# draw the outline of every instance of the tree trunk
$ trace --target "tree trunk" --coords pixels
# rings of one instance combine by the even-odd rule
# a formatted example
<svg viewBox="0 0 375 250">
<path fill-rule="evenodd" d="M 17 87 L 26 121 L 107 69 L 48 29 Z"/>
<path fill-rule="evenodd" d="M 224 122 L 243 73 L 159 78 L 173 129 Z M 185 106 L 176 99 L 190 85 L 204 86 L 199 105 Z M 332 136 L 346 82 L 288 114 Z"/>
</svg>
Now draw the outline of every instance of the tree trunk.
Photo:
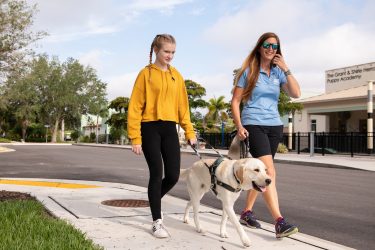
<svg viewBox="0 0 375 250">
<path fill-rule="evenodd" d="M 61 124 L 61 130 L 60 139 L 63 143 L 65 140 L 64 136 L 65 128 L 64 119 L 62 119 Z"/>
<path fill-rule="evenodd" d="M 25 141 L 27 128 L 28 126 L 28 120 L 23 120 L 22 123 L 22 137 L 23 141 Z"/>
<path fill-rule="evenodd" d="M 59 121 L 57 118 L 54 125 L 51 129 L 52 131 L 52 137 L 51 141 L 52 143 L 56 143 L 57 139 L 58 127 Z"/>
</svg>

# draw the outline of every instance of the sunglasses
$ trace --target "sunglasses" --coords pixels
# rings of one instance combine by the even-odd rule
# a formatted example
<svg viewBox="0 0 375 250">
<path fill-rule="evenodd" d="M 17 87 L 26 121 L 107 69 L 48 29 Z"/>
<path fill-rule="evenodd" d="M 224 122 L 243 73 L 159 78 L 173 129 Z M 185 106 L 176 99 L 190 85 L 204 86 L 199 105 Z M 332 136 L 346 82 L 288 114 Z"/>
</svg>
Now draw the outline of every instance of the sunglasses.
<svg viewBox="0 0 375 250">
<path fill-rule="evenodd" d="M 269 49 L 271 47 L 273 50 L 277 50 L 279 47 L 280 46 L 276 43 L 272 43 L 264 42 L 262 45 L 263 48 L 265 49 Z"/>
</svg>

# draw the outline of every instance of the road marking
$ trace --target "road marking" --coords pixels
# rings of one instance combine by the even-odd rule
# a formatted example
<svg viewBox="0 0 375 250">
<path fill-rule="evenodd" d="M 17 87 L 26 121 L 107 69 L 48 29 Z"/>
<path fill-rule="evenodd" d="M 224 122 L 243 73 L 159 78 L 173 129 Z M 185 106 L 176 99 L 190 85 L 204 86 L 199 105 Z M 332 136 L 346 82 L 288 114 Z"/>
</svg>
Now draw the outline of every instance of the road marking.
<svg viewBox="0 0 375 250">
<path fill-rule="evenodd" d="M 4 147 L 1 147 L 0 145 L 0 153 L 5 152 L 11 152 L 16 150 L 8 148 Z"/>
<path fill-rule="evenodd" d="M 18 180 L 0 179 L 0 184 L 6 184 L 19 185 L 38 186 L 50 187 L 61 188 L 77 189 L 84 188 L 99 188 L 100 186 L 93 185 L 79 184 L 72 183 L 52 182 L 36 181 Z"/>
</svg>

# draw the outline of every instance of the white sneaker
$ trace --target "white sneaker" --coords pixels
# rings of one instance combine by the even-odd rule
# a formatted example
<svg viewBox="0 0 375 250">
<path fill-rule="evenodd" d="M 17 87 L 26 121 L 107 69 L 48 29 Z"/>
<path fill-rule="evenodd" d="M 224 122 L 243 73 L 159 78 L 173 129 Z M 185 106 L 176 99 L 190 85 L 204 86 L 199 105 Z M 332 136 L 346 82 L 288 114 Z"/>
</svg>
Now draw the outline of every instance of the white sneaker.
<svg viewBox="0 0 375 250">
<path fill-rule="evenodd" d="M 161 219 L 158 219 L 152 223 L 152 233 L 154 237 L 159 238 L 165 238 L 170 237 L 170 236 L 168 232 L 163 224 Z"/>
</svg>

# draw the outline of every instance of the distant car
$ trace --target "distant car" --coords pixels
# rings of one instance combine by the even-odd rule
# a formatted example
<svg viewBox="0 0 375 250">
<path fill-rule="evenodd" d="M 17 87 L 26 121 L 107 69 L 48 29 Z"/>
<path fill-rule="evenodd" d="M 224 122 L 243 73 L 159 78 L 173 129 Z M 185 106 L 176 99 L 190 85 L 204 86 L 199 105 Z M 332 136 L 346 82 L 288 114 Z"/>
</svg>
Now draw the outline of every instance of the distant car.
<svg viewBox="0 0 375 250">
<path fill-rule="evenodd" d="M 337 154 L 337 151 L 335 149 L 329 148 L 324 148 L 324 153 L 327 154 Z M 318 147 L 315 147 L 314 149 L 314 153 L 322 153 L 322 148 Z M 305 152 L 309 153 L 310 151 L 310 149 L 309 148 L 305 148 L 301 150 L 301 152 Z"/>
<path fill-rule="evenodd" d="M 73 139 L 71 139 L 71 134 L 66 134 L 65 137 L 65 141 L 69 141 Z"/>
</svg>

